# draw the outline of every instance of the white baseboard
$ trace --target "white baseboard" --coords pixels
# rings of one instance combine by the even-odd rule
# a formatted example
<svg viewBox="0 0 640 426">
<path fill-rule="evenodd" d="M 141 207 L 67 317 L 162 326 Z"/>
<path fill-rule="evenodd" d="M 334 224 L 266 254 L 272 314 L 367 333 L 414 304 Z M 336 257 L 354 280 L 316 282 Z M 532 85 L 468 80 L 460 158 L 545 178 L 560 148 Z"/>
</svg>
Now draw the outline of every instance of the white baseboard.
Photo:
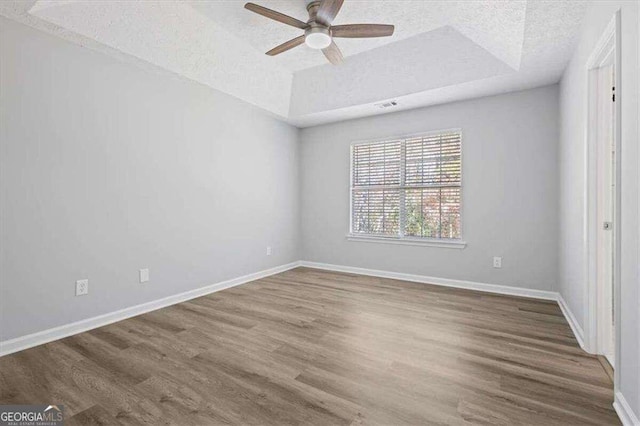
<svg viewBox="0 0 640 426">
<path fill-rule="evenodd" d="M 387 271 L 362 268 L 338 265 L 305 261 L 301 261 L 300 266 L 312 268 L 357 274 L 386 278 L 451 287 L 474 290 L 505 295 L 517 296 L 557 301 L 558 297 L 558 292 L 522 288 L 475 282 L 410 274 Z"/>
<path fill-rule="evenodd" d="M 0 357 L 9 354 L 66 337 L 100 327 L 135 316 L 189 300 L 232 287 L 289 270 L 301 265 L 299 261 L 290 263 L 207 286 L 127 308 L 113 312 L 64 325 L 16 338 L 0 342 Z"/>
<path fill-rule="evenodd" d="M 581 348 L 586 351 L 584 343 L 584 333 L 568 306 L 562 297 L 558 292 L 521 288 L 491 284 L 411 274 L 338 265 L 306 261 L 301 261 L 299 266 L 333 271 L 350 273 L 422 283 L 473 290 L 492 293 L 515 296 L 557 301 L 563 314 L 568 322 L 573 333 Z"/>
<path fill-rule="evenodd" d="M 561 309 L 582 348 L 584 349 L 582 329 L 578 324 L 562 297 L 557 292 L 521 288 L 491 284 L 386 271 L 306 261 L 297 261 L 291 263 L 250 274 L 204 287 L 120 310 L 91 318 L 8 340 L 0 342 L 0 356 L 2 356 L 56 340 L 96 328 L 205 295 L 302 266 L 319 269 L 350 273 L 422 283 L 508 295 L 558 301 Z"/>
<path fill-rule="evenodd" d="M 621 392 L 617 391 L 615 394 L 613 406 L 621 421 L 624 426 L 640 426 L 640 421 L 631 408 Z"/>
<path fill-rule="evenodd" d="M 561 294 L 558 294 L 558 298 L 557 300 L 559 305 L 577 340 L 581 348 L 587 352 L 584 341 L 584 333 L 582 328 L 577 321 L 575 317 L 564 299 Z"/>
</svg>

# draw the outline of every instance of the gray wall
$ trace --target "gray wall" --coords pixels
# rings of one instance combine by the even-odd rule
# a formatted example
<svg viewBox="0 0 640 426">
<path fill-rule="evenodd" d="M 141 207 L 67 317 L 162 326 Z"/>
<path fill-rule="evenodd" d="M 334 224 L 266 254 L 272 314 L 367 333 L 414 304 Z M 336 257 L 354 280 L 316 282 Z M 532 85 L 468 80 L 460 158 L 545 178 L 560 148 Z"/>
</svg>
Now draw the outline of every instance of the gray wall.
<svg viewBox="0 0 640 426">
<path fill-rule="evenodd" d="M 327 263 L 543 290 L 555 290 L 557 271 L 557 165 L 558 87 L 554 85 L 532 90 L 314 127 L 301 130 L 301 175 L 302 247 L 304 260 Z M 469 245 L 463 250 L 348 241 L 345 237 L 349 229 L 349 151 L 351 141 L 459 127 L 463 130 L 463 238 Z M 503 269 L 493 269 L 492 256 L 503 256 Z"/>
<path fill-rule="evenodd" d="M 1 92 L 0 201 L 2 252 L 0 258 L 0 340 L 4 340 L 120 309 L 286 263 L 298 260 L 298 131 L 237 100 L 200 85 L 162 73 L 154 74 L 0 17 Z M 79 297 L 74 296 L 75 279 L 90 278 L 90 295 Z M 138 268 L 150 267 L 151 282 L 138 284 Z M 273 246 L 273 256 L 266 257 L 266 245 Z"/>
<path fill-rule="evenodd" d="M 640 320 L 639 313 L 640 298 L 638 268 L 638 238 L 640 226 L 638 219 L 638 139 L 638 81 L 640 74 L 638 67 L 638 28 L 640 27 L 638 5 L 636 1 L 611 1 L 592 2 L 583 23 L 580 42 L 563 76 L 560 87 L 561 123 L 559 155 L 560 169 L 559 183 L 560 187 L 559 218 L 561 231 L 559 242 L 559 291 L 583 329 L 588 308 L 586 265 L 585 261 L 586 241 L 584 217 L 585 202 L 586 152 L 587 68 L 588 59 L 616 11 L 621 10 L 622 50 L 621 82 L 616 83 L 618 99 L 622 104 L 622 132 L 620 139 L 622 161 L 621 168 L 621 215 L 621 267 L 620 286 L 621 296 L 619 334 L 621 348 L 615 375 L 621 379 L 616 385 L 636 414 L 640 418 Z"/>
</svg>

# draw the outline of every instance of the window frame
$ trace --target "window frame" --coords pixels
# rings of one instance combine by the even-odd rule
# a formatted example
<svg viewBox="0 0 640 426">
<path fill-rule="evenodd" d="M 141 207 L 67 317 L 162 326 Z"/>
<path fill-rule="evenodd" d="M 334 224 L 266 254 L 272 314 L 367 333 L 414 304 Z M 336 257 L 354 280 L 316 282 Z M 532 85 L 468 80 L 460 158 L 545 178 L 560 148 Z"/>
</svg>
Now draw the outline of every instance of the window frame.
<svg viewBox="0 0 640 426">
<path fill-rule="evenodd" d="M 463 193 L 464 189 L 463 154 L 463 133 L 462 128 L 448 128 L 408 134 L 391 136 L 382 138 L 352 141 L 350 145 L 349 168 L 349 228 L 346 238 L 351 241 L 355 241 L 375 243 L 386 243 L 402 245 L 442 247 L 443 248 L 465 248 L 467 243 L 463 240 L 464 230 L 464 212 Z M 405 236 L 403 226 L 406 219 L 404 210 L 405 172 L 405 163 L 406 159 L 405 144 L 407 139 L 419 137 L 426 137 L 453 132 L 460 133 L 460 237 L 455 239 Z M 400 201 L 399 210 L 400 217 L 399 221 L 400 235 L 395 236 L 391 235 L 357 233 L 353 232 L 353 163 L 354 147 L 358 145 L 397 141 L 402 140 L 401 169 Z"/>
</svg>

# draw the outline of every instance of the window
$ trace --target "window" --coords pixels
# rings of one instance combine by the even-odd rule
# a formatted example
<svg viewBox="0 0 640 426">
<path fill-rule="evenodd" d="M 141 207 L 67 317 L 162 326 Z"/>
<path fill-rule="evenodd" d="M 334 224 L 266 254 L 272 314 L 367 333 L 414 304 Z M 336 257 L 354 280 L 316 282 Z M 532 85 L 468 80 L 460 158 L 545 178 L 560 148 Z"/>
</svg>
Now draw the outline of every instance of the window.
<svg viewBox="0 0 640 426">
<path fill-rule="evenodd" d="M 455 241 L 461 239 L 461 131 L 455 130 L 375 142 L 357 143 L 351 146 L 351 236 L 378 237 L 408 240 L 424 240 Z"/>
</svg>

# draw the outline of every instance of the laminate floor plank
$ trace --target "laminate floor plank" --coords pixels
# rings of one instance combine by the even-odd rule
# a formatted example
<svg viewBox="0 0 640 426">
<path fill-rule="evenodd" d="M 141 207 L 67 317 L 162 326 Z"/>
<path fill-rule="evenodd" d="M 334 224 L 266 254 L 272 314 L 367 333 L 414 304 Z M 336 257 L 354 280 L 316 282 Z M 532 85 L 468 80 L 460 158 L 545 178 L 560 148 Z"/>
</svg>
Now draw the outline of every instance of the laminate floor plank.
<svg viewBox="0 0 640 426">
<path fill-rule="evenodd" d="M 0 358 L 0 404 L 63 404 L 68 425 L 352 425 L 462 425 L 479 424 L 514 425 L 620 425 L 613 408 L 613 384 L 598 359 L 582 351 L 556 302 L 306 268 L 298 268 Z"/>
</svg>

